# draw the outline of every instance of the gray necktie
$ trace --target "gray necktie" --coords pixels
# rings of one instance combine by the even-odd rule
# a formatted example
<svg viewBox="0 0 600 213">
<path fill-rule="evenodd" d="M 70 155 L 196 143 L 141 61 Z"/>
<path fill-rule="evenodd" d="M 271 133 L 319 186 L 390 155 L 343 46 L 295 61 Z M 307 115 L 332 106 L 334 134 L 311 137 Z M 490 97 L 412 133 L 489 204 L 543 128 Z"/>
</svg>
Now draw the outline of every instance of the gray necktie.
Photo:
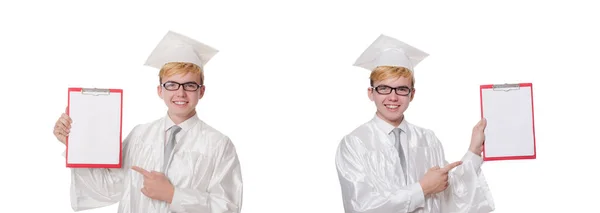
<svg viewBox="0 0 600 213">
<path fill-rule="evenodd" d="M 400 128 L 396 128 L 392 131 L 395 135 L 396 141 L 395 139 L 395 144 L 399 154 L 402 168 L 403 168 L 403 172 L 406 180 L 407 173 L 408 173 L 406 165 L 406 160 L 402 146 L 400 138 L 401 129 Z"/>
<path fill-rule="evenodd" d="M 172 152 L 175 145 L 176 135 L 181 129 L 181 127 L 177 126 L 172 126 L 171 129 L 171 133 L 166 145 L 165 144 L 164 157 L 163 171 L 166 172 L 166 170 L 168 163 L 170 159 L 171 152 Z"/>
</svg>

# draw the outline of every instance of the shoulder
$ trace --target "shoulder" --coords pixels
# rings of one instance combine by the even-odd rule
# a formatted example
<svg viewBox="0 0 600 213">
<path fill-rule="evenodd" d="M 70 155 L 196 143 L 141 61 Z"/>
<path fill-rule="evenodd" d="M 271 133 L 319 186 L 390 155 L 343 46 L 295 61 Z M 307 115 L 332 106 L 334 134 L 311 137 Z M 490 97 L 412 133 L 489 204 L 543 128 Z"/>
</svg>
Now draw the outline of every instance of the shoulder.
<svg viewBox="0 0 600 213">
<path fill-rule="evenodd" d="M 431 136 L 429 135 L 435 135 L 434 131 L 428 128 L 422 126 L 407 122 L 407 126 L 409 130 L 409 131 L 413 131 L 423 135 Z"/>
<path fill-rule="evenodd" d="M 204 140 L 205 141 L 211 145 L 221 147 L 226 147 L 233 146 L 233 143 L 228 135 L 219 130 L 218 130 L 209 124 L 204 121 L 200 119 L 199 119 L 197 124 L 194 126 L 194 130 L 198 132 L 198 133 Z"/>
<path fill-rule="evenodd" d="M 435 146 L 440 145 L 439 140 L 436 135 L 434 131 L 431 129 L 411 123 L 407 123 L 408 131 L 412 133 L 414 136 L 412 137 L 417 137 L 419 143 L 425 143 L 420 145 L 432 146 Z"/>
<path fill-rule="evenodd" d="M 374 131 L 373 126 L 370 121 L 362 124 L 357 127 L 351 131 L 347 134 L 343 136 L 341 143 L 347 143 L 354 140 L 359 140 L 367 138 L 373 135 L 374 135 Z"/>
<path fill-rule="evenodd" d="M 343 137 L 339 143 L 337 149 L 338 153 L 349 152 L 365 152 L 372 148 L 373 144 L 370 143 L 375 140 L 377 130 L 375 125 L 370 121 L 362 124 L 357 127 L 347 134 L 343 136 Z"/>
<path fill-rule="evenodd" d="M 138 124 L 135 125 L 130 132 L 128 138 L 137 138 L 142 136 L 147 135 L 148 132 L 151 132 L 159 129 L 162 123 L 164 123 L 164 118 L 160 118 L 149 122 Z"/>
</svg>

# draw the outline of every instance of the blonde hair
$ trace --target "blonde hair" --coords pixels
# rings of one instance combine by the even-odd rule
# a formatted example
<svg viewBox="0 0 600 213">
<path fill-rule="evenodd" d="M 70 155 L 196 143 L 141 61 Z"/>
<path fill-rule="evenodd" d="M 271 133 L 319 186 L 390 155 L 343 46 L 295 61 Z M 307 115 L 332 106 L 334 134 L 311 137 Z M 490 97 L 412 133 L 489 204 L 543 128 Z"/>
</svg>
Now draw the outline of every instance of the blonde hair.
<svg viewBox="0 0 600 213">
<path fill-rule="evenodd" d="M 204 78 L 203 71 L 201 67 L 197 65 L 192 63 L 178 62 L 169 62 L 164 65 L 160 70 L 159 75 L 159 80 L 162 85 L 162 79 L 168 77 L 179 74 L 184 74 L 189 73 L 198 74 L 200 75 L 199 84 L 202 85 L 204 80 Z"/>
<path fill-rule="evenodd" d="M 378 66 L 371 72 L 370 79 L 370 85 L 373 86 L 374 82 L 376 82 L 391 78 L 397 78 L 404 77 L 410 79 L 411 83 L 411 88 L 414 88 L 415 81 L 413 73 L 408 69 L 403 67 L 393 66 Z"/>
</svg>

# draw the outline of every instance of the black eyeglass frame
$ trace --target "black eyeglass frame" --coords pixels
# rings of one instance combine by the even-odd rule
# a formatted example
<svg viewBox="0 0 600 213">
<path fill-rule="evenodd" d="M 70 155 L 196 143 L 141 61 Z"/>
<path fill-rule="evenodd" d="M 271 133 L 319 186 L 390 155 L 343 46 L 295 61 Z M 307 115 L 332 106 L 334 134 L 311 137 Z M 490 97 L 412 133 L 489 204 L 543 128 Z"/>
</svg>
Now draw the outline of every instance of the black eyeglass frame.
<svg viewBox="0 0 600 213">
<path fill-rule="evenodd" d="M 185 91 L 189 91 L 191 92 L 196 91 L 204 86 L 195 82 L 190 82 L 180 83 L 172 81 L 167 81 L 161 85 L 162 87 L 169 91 L 175 91 L 179 90 L 183 85 L 183 90 Z M 194 85 L 198 87 L 194 89 L 186 89 L 186 85 Z M 174 89 L 168 89 L 167 84 L 176 85 L 178 86 Z"/>
<path fill-rule="evenodd" d="M 396 92 L 394 93 L 401 96 L 407 96 L 411 94 L 414 90 L 414 88 L 410 88 L 406 86 L 395 87 L 391 87 L 386 85 L 381 85 L 374 87 L 370 87 L 379 94 L 384 95 L 388 95 L 392 93 L 392 92 Z M 383 92 L 381 91 L 385 89 L 389 89 L 389 92 Z M 407 92 L 401 92 L 402 88 L 403 89 L 407 90 Z"/>
</svg>

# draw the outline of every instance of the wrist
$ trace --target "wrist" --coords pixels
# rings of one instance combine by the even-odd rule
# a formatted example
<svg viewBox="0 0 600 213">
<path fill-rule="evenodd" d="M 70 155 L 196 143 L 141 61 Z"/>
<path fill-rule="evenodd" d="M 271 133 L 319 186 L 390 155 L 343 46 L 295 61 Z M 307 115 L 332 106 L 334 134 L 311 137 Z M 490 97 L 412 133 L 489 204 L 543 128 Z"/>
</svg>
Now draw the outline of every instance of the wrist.
<svg viewBox="0 0 600 213">
<path fill-rule="evenodd" d="M 173 185 L 171 185 L 170 190 L 168 192 L 167 199 L 164 201 L 166 202 L 170 204 L 171 204 L 174 196 L 174 193 L 175 189 Z"/>
<path fill-rule="evenodd" d="M 471 152 L 476 155 L 481 156 L 481 148 L 474 147 L 470 147 L 469 150 Z"/>
<path fill-rule="evenodd" d="M 427 187 L 424 186 L 427 185 L 423 183 L 423 181 L 422 179 L 419 183 L 422 189 L 424 197 L 426 197 L 431 194 L 431 190 Z"/>
</svg>

